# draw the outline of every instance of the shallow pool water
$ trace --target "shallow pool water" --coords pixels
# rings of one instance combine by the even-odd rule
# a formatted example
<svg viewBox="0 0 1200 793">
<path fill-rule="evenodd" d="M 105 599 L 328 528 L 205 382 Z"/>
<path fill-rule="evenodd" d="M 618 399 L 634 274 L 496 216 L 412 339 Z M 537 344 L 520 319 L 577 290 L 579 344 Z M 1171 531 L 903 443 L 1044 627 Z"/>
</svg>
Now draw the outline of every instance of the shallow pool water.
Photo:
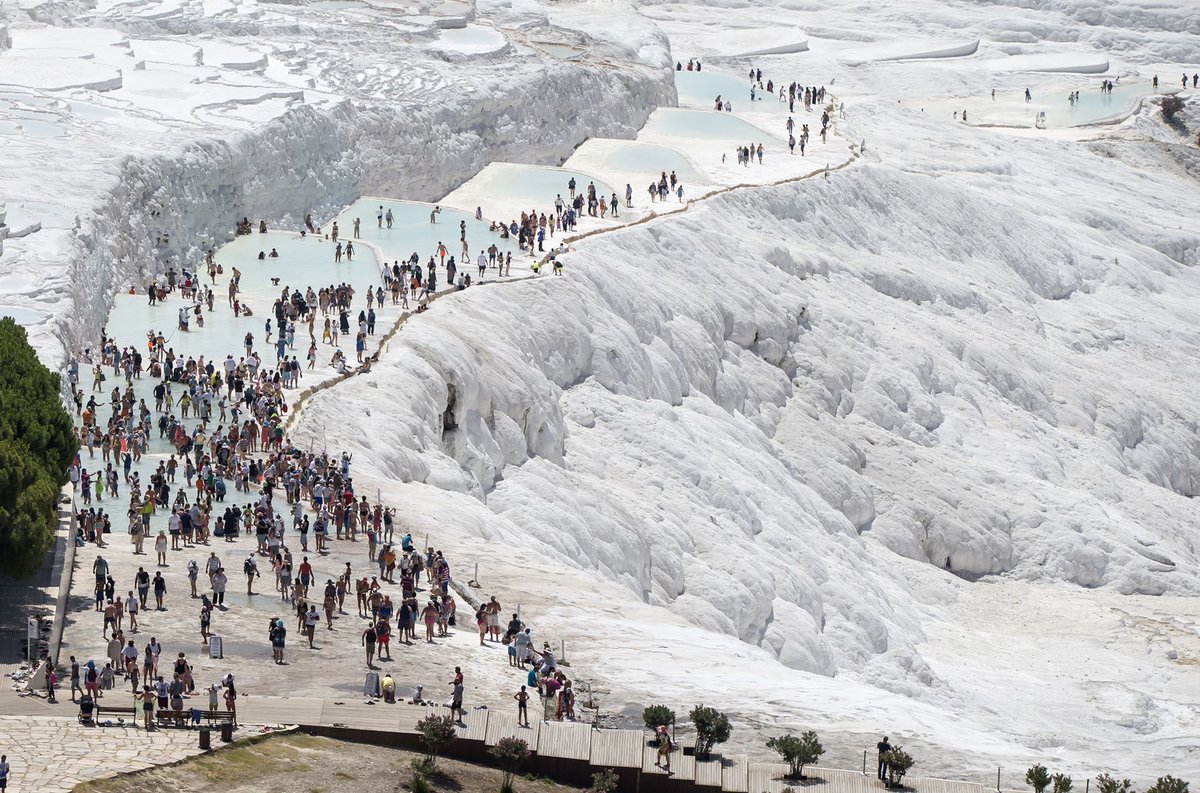
<svg viewBox="0 0 1200 793">
<path fill-rule="evenodd" d="M 39 138 L 51 138 L 63 136 L 66 132 L 62 127 L 36 118 L 25 116 L 18 121 L 24 133 L 30 137 Z"/>
<path fill-rule="evenodd" d="M 663 171 L 675 171 L 678 177 L 686 181 L 700 181 L 700 177 L 682 153 L 669 147 L 646 143 L 622 141 L 614 146 L 613 150 L 604 158 L 605 165 L 617 171 L 642 173 L 649 175 L 657 175 Z"/>
<path fill-rule="evenodd" d="M 100 105 L 86 102 L 75 101 L 71 101 L 69 105 L 71 113 L 79 118 L 94 121 L 101 121 L 116 117 L 121 116 L 120 111 Z"/>
<path fill-rule="evenodd" d="M 377 283 L 380 268 L 371 249 L 366 246 L 357 247 L 352 261 L 343 256 L 341 262 L 335 262 L 335 243 L 312 235 L 304 237 L 288 232 L 270 232 L 266 234 L 255 233 L 238 237 L 217 251 L 217 261 L 223 265 L 228 273 L 231 265 L 242 271 L 242 282 L 251 298 L 261 290 L 263 295 L 275 296 L 284 285 L 304 289 L 311 284 L 317 290 L 320 286 L 347 282 L 361 289 L 368 283 Z M 278 258 L 257 259 L 259 251 L 268 255 L 273 248 L 280 254 Z M 279 287 L 269 284 L 272 277 L 280 277 Z M 267 305 L 253 307 L 260 313 L 268 309 Z M 340 238 L 344 242 L 350 235 L 344 231 Z"/>
<path fill-rule="evenodd" d="M 423 265 L 436 251 L 439 243 L 443 243 L 451 255 L 461 258 L 460 222 L 465 221 L 467 230 L 466 237 L 472 256 L 478 256 L 479 251 L 495 244 L 502 253 L 511 251 L 516 255 L 518 248 L 511 240 L 501 240 L 496 233 L 489 231 L 490 220 L 477 221 L 471 213 L 443 207 L 433 223 L 429 223 L 432 205 L 363 197 L 342 212 L 336 218 L 343 237 L 352 236 L 354 218 L 360 218 L 360 237 L 379 246 L 386 260 L 391 261 L 406 259 L 415 251 Z M 392 228 L 387 228 L 386 219 L 380 228 L 377 216 L 381 206 L 384 212 L 391 210 L 393 217 Z"/>
<path fill-rule="evenodd" d="M 652 133 L 689 138 L 695 138 L 746 144 L 763 141 L 770 137 L 768 133 L 758 127 L 730 114 L 710 111 L 671 109 L 660 108 L 651 115 L 641 134 Z"/>
<path fill-rule="evenodd" d="M 1002 95 L 998 92 L 997 99 L 975 103 L 967 108 L 975 114 L 969 120 L 974 124 L 997 124 L 1013 126 L 1035 126 L 1038 113 L 1045 112 L 1045 127 L 1050 128 L 1063 128 L 1105 123 L 1121 120 L 1133 112 L 1140 101 L 1156 93 L 1149 81 L 1129 82 L 1115 85 L 1111 93 L 1100 92 L 1100 79 L 1090 84 L 1044 89 L 1032 88 L 1032 101 L 1023 102 L 1023 89 L 1015 89 Z M 1079 90 L 1079 100 L 1073 104 L 1067 99 L 1072 90 Z"/>
<path fill-rule="evenodd" d="M 165 304 L 150 305 L 140 283 L 136 295 L 118 294 L 108 319 L 107 330 L 120 344 L 144 347 L 148 330 L 161 331 L 168 340 L 167 346 L 186 356 L 223 360 L 227 354 L 243 357 L 245 334 L 253 333 L 255 348 L 268 366 L 276 361 L 274 345 L 267 345 L 265 325 L 270 317 L 275 339 L 279 338 L 271 307 L 285 287 L 302 290 L 346 283 L 356 289 L 352 315 L 365 308 L 366 288 L 381 285 L 379 264 L 367 245 L 358 247 L 353 259 L 334 263 L 333 242 L 284 232 L 239 236 L 216 251 L 216 259 L 223 269 L 213 286 L 205 270 L 200 275 L 202 285 L 211 285 L 216 295 L 214 312 L 205 312 L 205 325 L 201 328 L 193 318 L 188 331 L 177 330 L 179 308 L 185 305 L 176 292 Z M 253 315 L 235 317 L 228 303 L 227 286 L 235 266 L 241 273 L 240 304 L 251 307 Z M 304 362 L 308 350 L 307 326 L 297 325 L 294 347 L 286 352 Z M 318 368 L 326 376 L 333 346 L 321 344 L 321 320 L 315 329 L 320 349 Z M 342 339 L 340 347 L 354 360 L 354 338 Z M 258 260 L 259 250 L 268 253 L 274 248 L 280 257 Z M 110 372 L 107 388 L 111 388 L 113 379 Z M 272 278 L 279 278 L 278 285 L 272 283 Z M 380 324 L 385 320 L 381 311 Z"/>
<path fill-rule="evenodd" d="M 11 106 L 14 104 L 22 104 L 39 107 L 48 105 L 58 101 L 52 97 L 45 97 L 28 94 L 0 93 L 0 102 L 4 102 Z"/>
<path fill-rule="evenodd" d="M 680 107 L 713 111 L 716 98 L 720 96 L 723 102 L 729 101 L 734 112 L 787 113 L 788 103 L 778 101 L 778 96 L 766 94 L 765 90 L 756 90 L 756 99 L 751 102 L 751 88 L 748 76 L 740 77 L 728 72 L 715 69 L 705 68 L 701 72 L 675 71 L 675 82 Z"/>
<path fill-rule="evenodd" d="M 240 236 L 216 250 L 216 259 L 223 269 L 213 284 L 204 270 L 199 281 L 216 292 L 215 311 L 206 311 L 204 328 L 193 319 L 187 332 L 178 329 L 178 310 L 189 305 L 175 293 L 164 303 L 150 306 L 142 284 L 135 285 L 136 294 L 120 293 L 115 298 L 105 329 L 118 345 L 145 348 L 148 331 L 162 331 L 169 348 L 182 357 L 222 362 L 228 353 L 236 360 L 245 355 L 245 334 L 253 334 L 253 347 L 268 368 L 275 367 L 278 329 L 273 318 L 272 305 L 285 287 L 301 290 L 348 283 L 356 290 L 351 309 L 351 336 L 340 338 L 338 347 L 323 342 L 323 318 L 318 315 L 314 329 L 318 349 L 315 369 L 310 370 L 305 362 L 310 341 L 306 324 L 297 323 L 293 346 L 285 351 L 303 364 L 302 390 L 335 376 L 329 362 L 339 347 L 354 366 L 357 314 L 366 308 L 366 291 L 382 284 L 379 261 L 365 241 L 369 238 L 398 256 L 417 252 L 423 265 L 436 251 L 437 239 L 445 239 L 448 247 L 458 242 L 458 220 L 468 220 L 468 235 L 484 243 L 486 226 L 459 212 L 444 209 L 436 224 L 429 224 L 430 205 L 366 198 L 356 202 L 339 215 L 339 239 L 354 242 L 352 218 L 362 217 L 361 236 L 353 260 L 334 261 L 334 243 L 323 236 L 274 231 Z M 154 430 L 150 434 L 150 453 L 132 466 L 143 482 L 173 450 Z M 124 380 L 108 368 L 105 381 L 95 392 L 89 365 L 80 365 L 80 384 L 86 395 L 95 394 L 97 402 L 107 402 L 114 387 L 125 388 Z M 386 295 L 383 306 L 377 305 L 375 336 L 368 340 L 368 356 L 402 313 Z M 227 298 L 227 288 L 234 266 L 241 272 L 241 304 L 251 306 L 254 315 L 234 317 Z M 135 395 L 153 405 L 152 392 L 156 382 L 148 376 L 132 381 Z M 380 205 L 393 210 L 392 229 L 376 227 L 374 211 Z M 94 471 L 101 456 L 91 455 L 81 450 L 82 465 Z M 152 518 L 152 534 L 164 527 L 169 513 L 162 511 Z M 231 486 L 227 501 L 240 504 L 244 501 Z M 269 253 L 274 248 L 279 258 L 258 259 L 259 252 Z M 215 411 L 208 430 L 224 423 Z M 0 308 L 0 315 L 21 312 L 17 307 Z M 199 421 L 190 417 L 183 422 L 191 430 Z M 266 322 L 271 318 L 271 344 L 267 339 Z M 119 503 L 109 498 L 98 505 L 106 507 Z M 332 223 L 326 223 L 321 232 L 331 232 Z M 298 391 L 289 391 L 289 400 L 295 401 Z M 502 251 L 509 249 L 495 240 Z"/>
<path fill-rule="evenodd" d="M 559 194 L 567 201 L 569 194 L 568 182 L 572 178 L 576 179 L 577 192 L 585 192 L 589 183 L 595 183 L 598 195 L 609 196 L 615 191 L 612 187 L 585 174 L 565 169 L 516 164 L 506 166 L 507 181 L 502 189 L 506 195 L 519 205 L 545 210 L 548 206 L 552 205 Z"/>
<path fill-rule="evenodd" d="M 481 54 L 494 52 L 504 47 L 507 41 L 504 35 L 492 28 L 479 25 L 467 25 L 461 28 L 448 28 L 440 30 L 435 46 L 441 49 L 470 54 Z"/>
<path fill-rule="evenodd" d="M 49 316 L 44 312 L 30 308 L 8 305 L 10 306 L 0 306 L 0 318 L 9 317 L 15 320 L 16 323 L 23 326 L 32 326 L 42 322 Z"/>
<path fill-rule="evenodd" d="M 577 57 L 584 52 L 584 48 L 567 44 L 548 42 L 538 42 L 536 41 L 531 43 L 548 54 L 556 58 L 567 60 Z"/>
<path fill-rule="evenodd" d="M 193 316 L 188 332 L 177 329 L 179 309 L 191 305 L 176 292 L 163 303 L 150 306 L 143 285 L 137 285 L 137 294 L 116 295 L 105 328 L 118 345 L 145 349 L 148 331 L 161 331 L 167 340 L 167 347 L 184 358 L 211 360 L 218 365 L 231 353 L 236 361 L 245 355 L 245 334 L 253 334 L 253 347 L 267 368 L 275 367 L 278 331 L 270 308 L 285 284 L 301 290 L 346 282 L 356 288 L 351 313 L 352 335 L 339 339 L 339 347 L 355 365 L 355 338 L 358 311 L 365 309 L 365 290 L 380 283 L 376 261 L 365 245 L 352 262 L 332 263 L 332 242 L 300 238 L 298 234 L 276 232 L 241 236 L 217 250 L 216 257 L 224 269 L 212 287 L 217 296 L 213 313 L 206 310 L 204 327 L 200 327 Z M 300 388 L 306 388 L 335 375 L 329 364 L 335 347 L 322 341 L 323 320 L 319 315 L 315 327 L 318 349 L 316 366 L 312 371 L 304 364 Z M 99 403 L 109 403 L 113 388 L 125 389 L 125 380 L 107 368 L 105 381 L 93 392 L 93 377 L 88 363 L 80 363 L 80 385 L 86 396 L 94 395 Z M 158 465 L 175 450 L 152 429 L 149 453 L 131 467 L 145 483 Z M 226 297 L 228 281 L 235 265 L 242 272 L 242 303 L 251 306 L 254 315 L 235 317 Z M 309 343 L 307 325 L 297 323 L 293 347 L 286 349 L 286 355 L 305 363 Z M 376 340 L 389 329 L 399 312 L 386 298 L 384 308 L 377 308 Z M 159 382 L 147 375 L 133 381 L 134 395 L 153 405 L 153 388 Z M 102 466 L 100 454 L 90 455 L 85 448 L 80 451 L 81 465 L 93 471 Z M 170 511 L 162 510 L 151 519 L 151 535 L 164 528 Z M 228 423 L 216 409 L 207 429 L 211 432 Z M 257 252 L 277 249 L 281 257 L 259 262 Z M 117 508 L 123 501 L 107 496 L 95 506 Z M 243 504 L 244 500 L 231 485 L 227 502 Z M 190 416 L 182 421 L 189 431 L 198 425 L 199 420 Z M 266 331 L 267 318 L 271 319 L 273 337 L 268 341 Z M 183 390 L 176 384 L 172 393 L 177 400 Z M 103 405 L 98 412 L 107 417 L 109 408 Z M 127 505 L 128 484 L 121 491 Z M 281 279 L 278 287 L 271 283 L 272 276 Z M 212 284 L 205 272 L 201 283 Z M 289 398 L 294 401 L 298 393 L 291 390 Z M 118 530 L 124 532 L 123 516 Z M 174 415 L 181 416 L 177 403 Z"/>
</svg>

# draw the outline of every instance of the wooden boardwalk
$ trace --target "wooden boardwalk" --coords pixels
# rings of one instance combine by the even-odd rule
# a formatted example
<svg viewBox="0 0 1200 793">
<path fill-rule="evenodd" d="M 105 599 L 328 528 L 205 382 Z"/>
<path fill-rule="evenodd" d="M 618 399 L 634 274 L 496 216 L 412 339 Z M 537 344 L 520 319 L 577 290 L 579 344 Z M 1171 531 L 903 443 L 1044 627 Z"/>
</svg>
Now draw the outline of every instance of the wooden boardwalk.
<svg viewBox="0 0 1200 793">
<path fill-rule="evenodd" d="M 749 762 L 746 757 L 727 759 L 723 762 L 722 775 L 722 790 L 731 793 L 749 793 Z"/>
<path fill-rule="evenodd" d="M 640 768 L 642 764 L 642 756 L 645 740 L 641 733 L 631 730 L 596 730 L 591 737 L 589 761 L 591 765 L 600 768 L 608 767 L 619 768 Z"/>
<path fill-rule="evenodd" d="M 591 754 L 592 734 L 592 726 L 575 722 L 547 722 L 542 724 L 535 751 L 540 755 L 571 760 L 589 760 Z"/>
<path fill-rule="evenodd" d="M 717 790 L 721 788 L 723 776 L 723 766 L 721 760 L 717 759 L 695 761 L 695 783 L 698 788 L 709 790 Z"/>
<path fill-rule="evenodd" d="M 506 737 L 521 737 L 534 753 L 526 767 L 569 784 L 589 785 L 592 772 L 611 767 L 620 777 L 619 793 L 785 793 L 792 790 L 808 793 L 882 793 L 886 788 L 872 775 L 841 769 L 806 767 L 804 781 L 786 779 L 786 764 L 753 762 L 743 756 L 700 760 L 677 749 L 671 753 L 671 773 L 656 765 L 657 750 L 647 744 L 651 736 L 642 730 L 598 729 L 589 724 L 537 719 L 540 712 L 535 702 L 529 728 L 518 724 L 515 710 L 494 711 L 484 706 L 467 712 L 457 727 L 458 738 L 445 753 L 465 760 L 487 761 L 486 749 Z M 238 701 L 239 721 L 249 724 L 296 725 L 311 732 L 420 750 L 417 722 L 428 714 L 449 715 L 447 707 L 348 700 L 343 702 L 316 699 L 248 696 Z M 992 787 L 977 783 L 931 778 L 905 777 L 906 793 L 996 793 Z"/>
<path fill-rule="evenodd" d="M 489 711 L 485 742 L 487 746 L 494 746 L 504 737 L 515 737 L 524 740 L 531 747 L 536 747 L 542 722 L 536 718 L 529 721 L 530 727 L 519 726 L 516 714 L 493 711 Z"/>
</svg>

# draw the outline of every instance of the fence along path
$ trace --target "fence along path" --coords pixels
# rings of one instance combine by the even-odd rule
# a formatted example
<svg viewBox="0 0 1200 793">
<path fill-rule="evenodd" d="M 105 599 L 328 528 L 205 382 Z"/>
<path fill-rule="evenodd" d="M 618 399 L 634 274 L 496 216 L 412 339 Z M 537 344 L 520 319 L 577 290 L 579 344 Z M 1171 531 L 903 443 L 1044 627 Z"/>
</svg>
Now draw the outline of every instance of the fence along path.
<svg viewBox="0 0 1200 793">
<path fill-rule="evenodd" d="M 567 783 L 588 784 L 593 772 L 612 767 L 621 779 L 620 791 L 670 791 L 674 793 L 783 793 L 792 790 L 808 793 L 872 793 L 884 790 L 883 784 L 873 776 L 859 771 L 806 766 L 804 781 L 786 779 L 787 766 L 776 762 L 757 762 L 743 756 L 700 760 L 677 749 L 671 755 L 671 775 L 656 765 L 657 751 L 646 744 L 650 734 L 640 730 L 599 728 L 587 723 L 531 720 L 528 728 L 519 725 L 515 713 L 480 707 L 468 711 L 457 730 L 458 737 L 445 754 L 486 763 L 488 749 L 506 737 L 523 738 L 534 753 L 527 767 Z M 310 698 L 262 697 L 248 694 L 238 700 L 239 720 L 247 724 L 275 725 L 294 724 L 304 730 L 335 737 L 386 744 L 416 750 L 422 749 L 416 723 L 425 716 L 450 713 L 445 707 L 354 701 L 345 702 Z M 906 777 L 903 784 L 907 793 L 993 793 L 993 788 L 979 783 L 932 778 Z"/>
</svg>

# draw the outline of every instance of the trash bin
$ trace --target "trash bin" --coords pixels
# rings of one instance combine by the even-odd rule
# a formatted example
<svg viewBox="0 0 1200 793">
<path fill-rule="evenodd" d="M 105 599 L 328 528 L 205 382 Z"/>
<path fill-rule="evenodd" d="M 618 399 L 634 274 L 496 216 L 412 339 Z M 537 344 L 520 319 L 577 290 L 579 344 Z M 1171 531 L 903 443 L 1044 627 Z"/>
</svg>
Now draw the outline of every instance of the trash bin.
<svg viewBox="0 0 1200 793">
<path fill-rule="evenodd" d="M 227 721 L 222 723 L 220 728 L 221 732 L 221 740 L 227 743 L 233 741 L 233 725 L 231 721 Z"/>
<path fill-rule="evenodd" d="M 199 731 L 199 749 L 206 751 L 211 750 L 211 730 L 206 727 L 202 727 Z"/>
</svg>

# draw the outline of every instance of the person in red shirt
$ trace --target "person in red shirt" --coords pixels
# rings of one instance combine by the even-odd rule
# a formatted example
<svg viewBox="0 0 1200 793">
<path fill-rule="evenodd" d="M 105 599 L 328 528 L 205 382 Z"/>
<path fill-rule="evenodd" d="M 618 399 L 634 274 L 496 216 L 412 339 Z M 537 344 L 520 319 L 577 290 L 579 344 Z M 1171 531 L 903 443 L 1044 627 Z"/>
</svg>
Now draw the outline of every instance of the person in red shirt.
<svg viewBox="0 0 1200 793">
<path fill-rule="evenodd" d="M 298 568 L 300 589 L 298 596 L 302 598 L 307 598 L 309 585 L 313 579 L 313 570 L 306 555 Z"/>
</svg>

